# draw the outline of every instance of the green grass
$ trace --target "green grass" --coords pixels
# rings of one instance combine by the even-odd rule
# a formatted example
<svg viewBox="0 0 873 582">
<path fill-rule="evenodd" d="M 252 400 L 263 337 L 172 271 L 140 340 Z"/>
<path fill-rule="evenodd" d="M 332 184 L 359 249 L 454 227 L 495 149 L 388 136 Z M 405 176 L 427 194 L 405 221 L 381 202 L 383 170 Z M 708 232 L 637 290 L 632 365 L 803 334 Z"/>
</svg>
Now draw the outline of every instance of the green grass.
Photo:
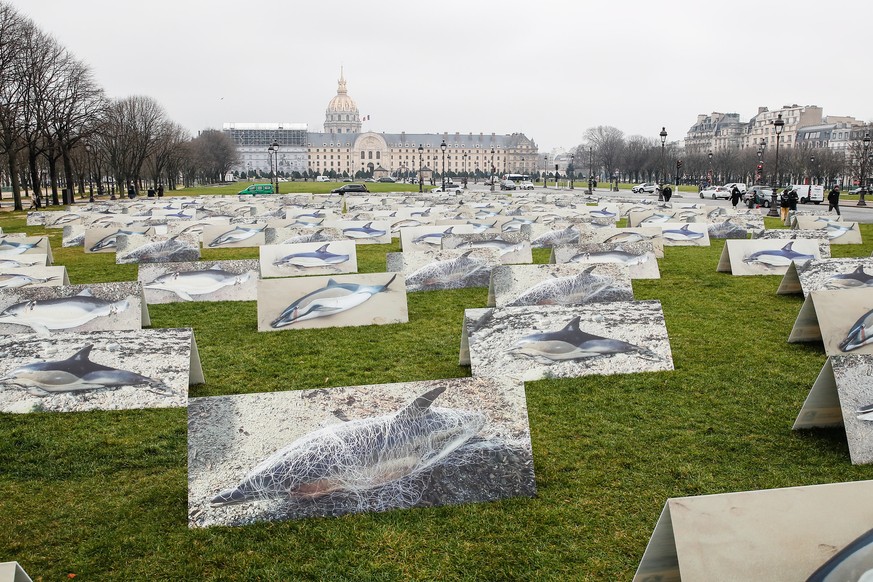
<svg viewBox="0 0 873 582">
<path fill-rule="evenodd" d="M 873 468 L 851 466 L 843 430 L 791 431 L 792 423 L 826 358 L 821 345 L 788 344 L 786 340 L 802 301 L 799 296 L 775 296 L 780 277 L 735 277 L 714 271 L 724 243 L 715 240 L 710 248 L 669 247 L 660 262 L 661 280 L 633 282 L 636 298 L 662 301 L 676 370 L 668 372 L 532 382 L 526 386 L 538 491 L 535 499 L 511 499 L 492 503 L 201 530 L 187 530 L 185 410 L 155 410 L 58 414 L 0 415 L 0 520 L 0 560 L 19 560 L 35 579 L 61 579 L 74 572 L 80 580 L 198 579 L 402 580 L 411 579 L 523 580 L 540 579 L 613 580 L 631 579 L 666 498 L 873 478 Z M 387 326 L 257 333 L 254 302 L 155 305 L 149 308 L 154 327 L 194 326 L 207 384 L 191 388 L 195 396 L 445 378 L 469 375 L 457 362 L 463 308 L 485 306 L 485 289 L 408 294 L 409 324 Z M 83 255 L 81 249 L 60 249 L 59 231 L 51 233 L 56 262 L 67 265 L 72 283 L 135 279 L 135 267 L 114 265 L 113 255 Z M 359 247 L 358 262 L 362 272 L 384 271 L 384 253 L 399 250 L 395 244 Z M 873 225 L 861 226 L 865 245 L 833 247 L 833 256 L 869 256 L 873 247 Z M 255 258 L 256 249 L 204 251 L 204 259 Z M 25 230 L 22 217 L 4 216 L 0 222 L 5 231 Z M 536 252 L 535 259 L 544 262 L 548 253 Z"/>
</svg>

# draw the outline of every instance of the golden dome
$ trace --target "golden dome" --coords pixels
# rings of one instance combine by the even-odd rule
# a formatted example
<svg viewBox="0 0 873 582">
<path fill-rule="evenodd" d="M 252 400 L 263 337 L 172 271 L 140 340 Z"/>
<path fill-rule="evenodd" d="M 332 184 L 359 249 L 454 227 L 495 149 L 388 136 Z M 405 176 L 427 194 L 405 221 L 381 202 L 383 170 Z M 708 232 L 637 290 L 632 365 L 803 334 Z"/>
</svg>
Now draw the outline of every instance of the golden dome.
<svg viewBox="0 0 873 582">
<path fill-rule="evenodd" d="M 337 95 L 332 98 L 327 107 L 326 113 L 357 113 L 358 109 L 356 103 L 347 93 L 346 83 L 341 69 L 341 76 L 338 82 Z"/>
</svg>

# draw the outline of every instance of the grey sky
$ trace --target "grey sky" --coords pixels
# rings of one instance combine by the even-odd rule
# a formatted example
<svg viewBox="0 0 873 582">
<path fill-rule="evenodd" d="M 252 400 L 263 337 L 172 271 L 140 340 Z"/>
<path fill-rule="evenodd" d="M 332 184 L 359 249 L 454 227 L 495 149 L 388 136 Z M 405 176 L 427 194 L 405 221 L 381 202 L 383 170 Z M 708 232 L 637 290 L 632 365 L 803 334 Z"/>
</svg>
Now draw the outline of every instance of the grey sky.
<svg viewBox="0 0 873 582">
<path fill-rule="evenodd" d="M 523 132 L 545 150 L 579 144 L 586 127 L 612 124 L 627 133 L 655 137 L 664 125 L 672 139 L 682 137 L 701 112 L 738 112 L 745 121 L 761 106 L 776 108 L 790 103 L 822 105 L 825 115 L 851 115 L 866 121 L 873 120 L 872 83 L 863 37 L 854 23 L 871 22 L 873 3 L 860 0 L 810 1 L 712 0 L 708 2 L 624 0 L 605 2 L 507 0 L 416 2 L 390 0 L 317 2 L 261 0 L 152 0 L 145 2 L 106 0 L 11 0 L 12 4 L 91 66 L 97 80 L 112 98 L 147 94 L 162 103 L 172 119 L 193 131 L 220 127 L 223 122 L 302 122 L 321 132 L 326 105 L 335 93 L 341 65 L 361 114 L 372 116 L 363 129 L 380 132 Z"/>
</svg>

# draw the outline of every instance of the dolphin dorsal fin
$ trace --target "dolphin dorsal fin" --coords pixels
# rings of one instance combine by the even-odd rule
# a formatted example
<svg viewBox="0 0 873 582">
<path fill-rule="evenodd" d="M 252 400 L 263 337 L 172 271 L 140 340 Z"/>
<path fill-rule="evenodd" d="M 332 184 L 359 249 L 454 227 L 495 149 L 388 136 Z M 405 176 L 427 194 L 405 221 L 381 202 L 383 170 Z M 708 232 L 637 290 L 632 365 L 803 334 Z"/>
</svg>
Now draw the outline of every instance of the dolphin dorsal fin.
<svg viewBox="0 0 873 582">
<path fill-rule="evenodd" d="M 445 386 L 439 386 L 418 397 L 414 400 L 405 408 L 401 411 L 410 414 L 420 414 L 429 408 L 436 398 L 444 392 L 446 388 Z"/>
<path fill-rule="evenodd" d="M 327 252 L 328 246 L 329 248 L 330 243 L 326 243 L 314 252 L 323 253 Z"/>
<path fill-rule="evenodd" d="M 85 288 L 76 295 L 78 296 L 89 297 L 93 297 L 93 295 L 90 289 L 91 288 Z"/>
<path fill-rule="evenodd" d="M 585 268 L 580 275 L 588 275 L 592 273 L 597 267 L 596 263 L 595 265 L 590 266 Z"/>
<path fill-rule="evenodd" d="M 580 320 L 580 316 L 577 316 L 569 322 L 567 324 L 562 330 L 563 331 L 577 332 L 580 331 L 579 326 Z"/>
<path fill-rule="evenodd" d="M 786 251 L 791 251 L 793 250 L 792 247 L 794 241 L 791 241 L 787 243 L 781 250 Z"/>
<path fill-rule="evenodd" d="M 444 236 L 446 234 L 452 234 L 453 228 L 453 226 L 450 226 L 444 231 L 443 232 Z"/>
<path fill-rule="evenodd" d="M 690 226 L 689 224 L 685 224 L 681 229 L 682 231 L 687 232 L 691 232 Z"/>
<path fill-rule="evenodd" d="M 326 287 L 330 288 L 331 287 L 335 287 L 341 285 L 332 278 L 330 278 L 327 283 Z"/>
<path fill-rule="evenodd" d="M 219 264 L 215 264 L 208 268 L 210 269 L 207 270 L 221 270 L 221 266 Z"/>
<path fill-rule="evenodd" d="M 371 222 L 367 222 L 362 228 L 371 228 L 372 226 L 372 220 Z"/>
<path fill-rule="evenodd" d="M 468 258 L 470 254 L 475 250 L 471 248 L 470 250 L 464 252 L 460 257 L 461 258 Z"/>
<path fill-rule="evenodd" d="M 83 348 L 66 360 L 71 361 L 90 361 L 89 358 L 90 353 L 93 347 L 93 344 L 89 344 Z"/>
</svg>

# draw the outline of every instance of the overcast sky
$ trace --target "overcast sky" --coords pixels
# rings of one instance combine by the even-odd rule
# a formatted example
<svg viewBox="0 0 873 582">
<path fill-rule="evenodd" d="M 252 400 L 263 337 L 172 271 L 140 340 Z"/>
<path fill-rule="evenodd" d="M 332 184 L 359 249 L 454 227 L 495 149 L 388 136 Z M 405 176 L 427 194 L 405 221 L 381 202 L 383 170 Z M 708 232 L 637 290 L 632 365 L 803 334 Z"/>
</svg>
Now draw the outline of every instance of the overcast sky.
<svg viewBox="0 0 873 582">
<path fill-rule="evenodd" d="M 820 105 L 826 115 L 850 115 L 865 121 L 873 120 L 873 79 L 869 67 L 869 31 L 854 32 L 873 17 L 873 3 L 866 0 L 792 1 L 711 0 L 707 2 L 628 0 L 602 2 L 497 0 L 424 2 L 387 0 L 318 2 L 262 0 L 148 0 L 11 0 L 11 4 L 89 65 L 109 96 L 150 95 L 163 105 L 171 119 L 195 132 L 230 122 L 307 122 L 310 131 L 322 131 L 326 106 L 336 92 L 341 67 L 361 114 L 370 116 L 363 129 L 376 132 L 525 133 L 543 150 L 578 145 L 587 127 L 612 124 L 626 133 L 655 137 L 665 125 L 670 139 L 683 137 L 699 113 L 736 112 L 746 121 L 763 105 L 773 109 L 787 104 Z"/>
</svg>

